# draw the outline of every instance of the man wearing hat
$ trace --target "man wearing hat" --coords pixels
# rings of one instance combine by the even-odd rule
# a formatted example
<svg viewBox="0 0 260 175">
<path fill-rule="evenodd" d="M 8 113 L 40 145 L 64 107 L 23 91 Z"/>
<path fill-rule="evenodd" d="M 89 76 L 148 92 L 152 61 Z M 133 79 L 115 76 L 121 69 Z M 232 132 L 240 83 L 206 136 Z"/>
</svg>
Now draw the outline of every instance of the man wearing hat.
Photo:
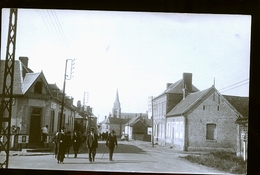
<svg viewBox="0 0 260 175">
<path fill-rule="evenodd" d="M 109 160 L 112 161 L 113 161 L 112 157 L 113 157 L 114 148 L 116 147 L 117 149 L 117 139 L 115 133 L 115 132 L 116 131 L 112 130 L 108 137 L 106 141 L 106 147 L 110 148 L 109 149 Z"/>
<path fill-rule="evenodd" d="M 66 137 L 64 131 L 65 129 L 66 128 L 62 127 L 60 132 L 58 134 L 57 132 L 58 147 L 58 155 L 57 157 L 58 163 L 63 163 L 65 157 L 64 154 L 65 156 L 66 144 Z"/>
<path fill-rule="evenodd" d="M 94 162 L 95 160 L 96 150 L 98 147 L 98 138 L 97 134 L 94 133 L 94 128 L 91 128 L 90 132 L 87 137 L 87 144 L 89 156 L 89 160 L 90 162 Z"/>
</svg>

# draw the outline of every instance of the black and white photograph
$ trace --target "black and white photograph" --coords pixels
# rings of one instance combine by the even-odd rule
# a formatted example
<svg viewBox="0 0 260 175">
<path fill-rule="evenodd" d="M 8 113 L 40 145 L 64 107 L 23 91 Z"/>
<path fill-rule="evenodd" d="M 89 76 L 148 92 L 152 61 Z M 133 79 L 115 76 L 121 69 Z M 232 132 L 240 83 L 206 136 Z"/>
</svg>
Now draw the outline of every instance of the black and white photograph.
<svg viewBox="0 0 260 175">
<path fill-rule="evenodd" d="M 0 120 L 0 167 L 10 169 L 79 171 L 84 172 L 102 172 L 188 174 L 247 174 L 250 64 L 252 15 L 245 14 L 228 14 L 120 11 L 29 8 L 2 8 L 1 13 L 1 41 L 0 86 L 1 107 Z"/>
</svg>

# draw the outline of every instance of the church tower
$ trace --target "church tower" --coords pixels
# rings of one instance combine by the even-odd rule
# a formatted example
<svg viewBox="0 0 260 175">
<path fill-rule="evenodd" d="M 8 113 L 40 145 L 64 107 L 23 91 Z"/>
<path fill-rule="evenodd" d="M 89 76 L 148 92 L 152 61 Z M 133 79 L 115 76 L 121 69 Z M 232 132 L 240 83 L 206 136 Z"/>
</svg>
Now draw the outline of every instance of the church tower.
<svg viewBox="0 0 260 175">
<path fill-rule="evenodd" d="M 118 91 L 117 89 L 116 96 L 116 97 L 112 111 L 112 117 L 117 118 L 121 118 L 121 106 L 119 100 Z"/>
</svg>

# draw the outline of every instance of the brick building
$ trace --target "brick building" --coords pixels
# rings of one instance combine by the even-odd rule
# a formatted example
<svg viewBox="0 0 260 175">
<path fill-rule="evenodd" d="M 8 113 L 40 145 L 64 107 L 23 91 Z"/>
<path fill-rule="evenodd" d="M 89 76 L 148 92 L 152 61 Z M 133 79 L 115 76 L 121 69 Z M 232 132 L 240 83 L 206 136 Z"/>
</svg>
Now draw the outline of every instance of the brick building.
<svg viewBox="0 0 260 175">
<path fill-rule="evenodd" d="M 153 99 L 153 129 L 154 143 L 166 146 L 177 147 L 184 151 L 197 150 L 203 151 L 206 150 L 223 150 L 237 152 L 237 155 L 241 155 L 245 148 L 242 147 L 245 141 L 241 136 L 247 132 L 248 101 L 248 97 L 240 97 L 224 96 L 220 94 L 214 86 L 211 87 L 205 90 L 199 91 L 196 87 L 192 85 L 192 74 L 184 73 L 183 75 L 183 79 L 173 84 L 167 85 L 167 88 L 164 93 Z"/>
</svg>

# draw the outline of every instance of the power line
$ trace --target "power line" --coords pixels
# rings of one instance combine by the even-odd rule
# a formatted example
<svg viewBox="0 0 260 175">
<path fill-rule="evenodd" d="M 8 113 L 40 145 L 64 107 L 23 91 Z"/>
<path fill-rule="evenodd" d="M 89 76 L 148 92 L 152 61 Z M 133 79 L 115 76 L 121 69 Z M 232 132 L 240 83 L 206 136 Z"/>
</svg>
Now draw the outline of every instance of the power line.
<svg viewBox="0 0 260 175">
<path fill-rule="evenodd" d="M 55 11 L 53 10 L 51 10 L 52 14 L 53 15 L 57 25 L 58 25 L 58 29 L 60 30 L 60 33 L 64 42 L 65 46 L 65 48 L 66 46 L 68 50 L 66 51 L 70 51 L 70 47 L 65 35 L 60 23 L 60 22 Z M 70 52 L 69 53 L 70 55 Z"/>
<path fill-rule="evenodd" d="M 70 51 L 69 53 L 70 49 L 70 48 L 67 41 L 61 26 L 59 22 L 59 20 L 55 12 L 48 10 L 46 10 L 47 14 L 43 11 L 41 15 L 47 27 L 51 36 L 54 36 L 57 42 L 57 44 L 61 44 L 64 51 L 68 53 L 71 57 Z M 49 30 L 50 27 L 51 30 Z"/>
<path fill-rule="evenodd" d="M 247 82 L 242 84 L 231 88 L 223 91 L 221 93 L 234 89 L 240 87 L 249 83 L 250 82 Z"/>
<path fill-rule="evenodd" d="M 218 90 L 221 91 L 222 90 L 233 86 L 243 82 L 246 81 L 250 80 L 249 79 L 245 79 L 245 80 L 238 82 L 234 84 L 228 86 L 221 89 Z M 248 82 L 247 81 L 247 83 L 248 83 Z"/>
</svg>

